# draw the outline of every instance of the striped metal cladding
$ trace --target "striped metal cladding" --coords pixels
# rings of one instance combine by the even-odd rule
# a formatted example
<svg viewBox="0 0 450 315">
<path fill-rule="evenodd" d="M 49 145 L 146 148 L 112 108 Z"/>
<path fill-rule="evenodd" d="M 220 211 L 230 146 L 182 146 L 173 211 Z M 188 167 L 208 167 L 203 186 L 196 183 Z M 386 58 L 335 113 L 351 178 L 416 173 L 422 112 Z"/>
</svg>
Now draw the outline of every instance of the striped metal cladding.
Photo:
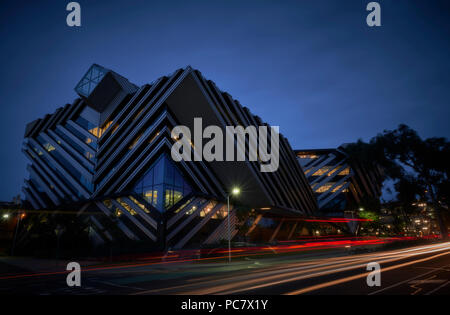
<svg viewBox="0 0 450 315">
<path fill-rule="evenodd" d="M 106 242 L 122 239 L 150 242 L 173 248 L 182 248 L 197 244 L 211 244 L 225 238 L 225 200 L 233 178 L 245 177 L 245 200 L 259 201 L 251 207 L 265 207 L 287 211 L 294 215 L 308 215 L 318 210 L 317 200 L 288 140 L 280 134 L 279 169 L 272 173 L 260 173 L 260 162 L 248 161 L 248 138 L 245 139 L 247 161 L 228 165 L 215 161 L 181 161 L 176 165 L 192 184 L 194 192 L 163 212 L 155 208 L 131 189 L 161 154 L 169 152 L 175 140 L 171 136 L 171 130 L 176 125 L 189 125 L 195 117 L 204 117 L 205 125 L 216 124 L 222 128 L 226 126 L 269 126 L 225 92 L 221 91 L 212 81 L 205 79 L 200 72 L 188 66 L 138 88 L 119 75 L 107 69 L 111 75 L 108 80 L 116 80 L 119 91 L 114 96 L 100 95 L 109 99 L 109 103 L 96 107 L 91 100 L 100 97 L 91 93 L 105 93 L 103 81 L 99 82 L 88 97 L 80 95 L 73 103 L 57 109 L 54 113 L 27 125 L 23 150 L 30 163 L 28 169 L 33 179 L 25 182 L 23 191 L 31 207 L 37 209 L 49 209 L 76 204 L 95 212 L 103 213 L 103 216 L 90 216 L 96 239 Z M 237 235 L 237 218 L 232 207 L 230 218 L 234 227 L 231 234 Z M 111 219 L 116 217 L 114 230 L 109 230 Z"/>
<path fill-rule="evenodd" d="M 297 158 L 298 162 L 303 168 L 313 191 L 315 192 L 320 210 L 330 210 L 331 205 L 337 197 L 344 196 L 347 201 L 346 210 L 352 210 L 351 207 L 355 207 L 363 199 L 369 197 L 379 198 L 381 194 L 382 170 L 377 167 L 370 169 L 354 163 L 349 163 L 347 153 L 346 155 L 344 146 L 336 149 L 296 150 Z"/>
</svg>

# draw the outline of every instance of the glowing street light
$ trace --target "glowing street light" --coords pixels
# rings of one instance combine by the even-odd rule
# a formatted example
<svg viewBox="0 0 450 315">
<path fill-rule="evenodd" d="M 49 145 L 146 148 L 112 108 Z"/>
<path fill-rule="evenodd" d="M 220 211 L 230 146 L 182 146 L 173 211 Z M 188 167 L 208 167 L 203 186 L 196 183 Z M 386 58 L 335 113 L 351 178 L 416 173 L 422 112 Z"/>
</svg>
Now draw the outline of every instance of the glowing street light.
<svg viewBox="0 0 450 315">
<path fill-rule="evenodd" d="M 231 262 L 231 240 L 230 221 L 230 201 L 229 203 L 230 198 L 230 194 L 228 194 L 227 197 L 227 216 L 228 234 L 228 250 L 229 262 Z M 236 187 L 234 187 L 231 191 L 231 195 L 237 195 L 240 193 L 240 189 Z"/>
<path fill-rule="evenodd" d="M 1 216 L 5 219 L 8 219 L 9 218 L 9 214 L 3 214 L 3 216 Z"/>
</svg>

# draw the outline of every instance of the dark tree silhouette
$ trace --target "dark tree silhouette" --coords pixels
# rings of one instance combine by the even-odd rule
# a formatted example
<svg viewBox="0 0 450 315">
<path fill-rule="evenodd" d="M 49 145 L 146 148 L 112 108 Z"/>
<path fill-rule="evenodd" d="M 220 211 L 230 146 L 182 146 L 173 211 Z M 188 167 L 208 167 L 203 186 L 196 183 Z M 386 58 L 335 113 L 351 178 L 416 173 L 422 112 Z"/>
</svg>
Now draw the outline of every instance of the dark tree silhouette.
<svg viewBox="0 0 450 315">
<path fill-rule="evenodd" d="M 449 213 L 449 194 L 450 190 L 449 177 L 450 145 L 446 138 L 433 138 L 423 139 L 411 128 L 403 124 L 394 130 L 387 130 L 373 138 L 367 143 L 360 140 L 356 143 L 350 145 L 346 148 L 350 158 L 369 166 L 377 164 L 383 167 L 386 179 L 391 179 L 395 181 L 395 188 L 398 201 L 405 205 L 406 210 L 411 210 L 411 204 L 418 200 L 425 201 L 433 205 L 443 238 L 448 238 L 448 230 L 443 219 L 443 213 Z"/>
</svg>

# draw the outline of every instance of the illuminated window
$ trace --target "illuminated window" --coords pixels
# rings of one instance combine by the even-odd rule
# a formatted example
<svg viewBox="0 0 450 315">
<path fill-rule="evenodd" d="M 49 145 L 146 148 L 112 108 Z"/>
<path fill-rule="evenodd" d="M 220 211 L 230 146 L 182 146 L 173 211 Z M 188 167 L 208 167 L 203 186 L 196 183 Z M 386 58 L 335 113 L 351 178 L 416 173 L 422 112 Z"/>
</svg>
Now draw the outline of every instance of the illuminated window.
<svg viewBox="0 0 450 315">
<path fill-rule="evenodd" d="M 204 217 L 209 214 L 215 205 L 217 203 L 213 202 L 210 202 L 207 206 L 202 209 L 200 213 L 200 217 Z"/>
<path fill-rule="evenodd" d="M 111 134 L 114 134 L 119 127 L 118 123 L 117 125 L 114 126 L 111 132 Z"/>
<path fill-rule="evenodd" d="M 104 133 L 111 125 L 113 122 L 114 121 L 109 121 L 101 128 L 96 126 L 92 126 L 91 122 L 90 124 L 89 122 L 88 130 L 91 134 L 98 138 L 100 138 Z"/>
<path fill-rule="evenodd" d="M 130 199 L 140 208 L 147 213 L 151 213 L 150 212 L 145 206 L 146 205 L 144 205 L 135 198 L 133 196 L 129 196 Z"/>
<path fill-rule="evenodd" d="M 343 183 L 339 185 L 334 188 L 333 188 L 332 192 L 336 192 L 336 191 L 340 190 L 345 183 Z"/>
<path fill-rule="evenodd" d="M 193 205 L 195 206 L 192 206 L 186 213 L 187 215 L 191 215 L 194 211 L 195 212 L 196 209 L 197 211 L 197 206 Z"/>
<path fill-rule="evenodd" d="M 330 171 L 329 172 L 327 175 L 328 177 L 329 175 L 329 177 L 333 175 L 337 172 L 340 167 L 341 166 L 336 166 L 335 168 Z"/>
<path fill-rule="evenodd" d="M 299 158 L 306 159 L 315 159 L 319 157 L 318 155 L 313 154 L 309 154 L 299 153 L 298 156 Z"/>
<path fill-rule="evenodd" d="M 151 190 L 146 190 L 143 192 L 143 196 L 146 201 L 156 207 L 157 207 L 158 203 L 158 190 L 154 190 L 150 189 Z"/>
<path fill-rule="evenodd" d="M 49 152 L 53 151 L 54 149 L 55 151 L 55 147 L 51 145 L 51 144 L 47 142 L 47 143 L 44 144 L 44 148 Z"/>
<path fill-rule="evenodd" d="M 332 186 L 333 186 L 337 183 L 333 182 L 328 182 L 316 189 L 315 192 L 320 193 L 328 192 Z M 345 181 L 344 183 L 340 184 L 332 189 L 331 192 L 336 192 L 340 190 L 346 183 Z M 311 187 L 314 189 L 314 186 Z"/>
<path fill-rule="evenodd" d="M 169 209 L 192 191 L 190 186 L 183 177 L 181 173 L 174 163 L 164 154 L 153 164 L 147 172 L 137 184 L 134 189 L 136 192 L 142 194 L 143 198 L 159 210 Z"/>
<path fill-rule="evenodd" d="M 339 165 L 335 166 L 325 166 L 321 168 L 314 173 L 313 172 L 313 176 L 321 176 L 325 174 L 330 177 L 331 176 L 335 175 L 335 173 L 342 167 Z M 348 175 L 350 171 L 349 168 L 346 168 L 338 173 L 338 175 Z"/>
<path fill-rule="evenodd" d="M 152 143 L 160 133 L 161 132 L 157 132 L 149 141 L 149 143 Z"/>
<path fill-rule="evenodd" d="M 94 156 L 91 152 L 87 151 L 85 153 L 85 157 L 90 160 L 91 160 L 95 157 Z"/>
<path fill-rule="evenodd" d="M 336 183 L 327 183 L 323 185 L 316 189 L 315 192 L 320 193 L 327 192 L 331 187 L 331 186 L 335 184 Z"/>
<path fill-rule="evenodd" d="M 173 190 L 173 204 L 177 203 L 178 201 L 182 199 L 183 195 L 182 191 Z"/>
<path fill-rule="evenodd" d="M 348 167 L 344 169 L 337 175 L 348 175 L 350 174 L 350 170 Z"/>
<path fill-rule="evenodd" d="M 316 176 L 320 176 L 326 173 L 330 170 L 331 167 L 329 166 L 325 166 L 319 169 L 311 175 Z"/>
<path fill-rule="evenodd" d="M 145 107 L 142 107 L 134 117 L 133 116 L 133 121 L 137 119 L 141 114 L 143 111 Z"/>
<path fill-rule="evenodd" d="M 188 204 L 192 202 L 193 198 L 191 198 L 182 205 L 173 212 L 177 213 L 184 209 Z"/>
<path fill-rule="evenodd" d="M 101 135 L 101 129 L 95 124 L 86 119 L 81 116 L 80 116 L 75 119 L 75 122 L 86 130 L 87 130 L 98 139 Z"/>
<path fill-rule="evenodd" d="M 125 210 L 127 210 L 130 214 L 134 216 L 135 215 L 137 214 L 135 210 L 131 208 L 128 204 L 119 198 L 117 200 Z"/>
<path fill-rule="evenodd" d="M 112 125 L 113 121 L 111 120 L 107 122 L 106 122 L 102 128 L 101 129 L 100 136 L 104 134 L 107 129 Z"/>
<path fill-rule="evenodd" d="M 111 200 L 107 199 L 108 200 L 104 200 L 103 203 L 106 207 L 111 209 L 112 205 L 112 204 Z"/>
<path fill-rule="evenodd" d="M 214 219 L 222 219 L 226 218 L 226 217 L 228 214 L 227 207 L 224 206 L 216 212 L 211 218 Z"/>
<path fill-rule="evenodd" d="M 32 148 L 37 152 L 39 156 L 43 155 L 43 152 L 35 147 Z"/>
<path fill-rule="evenodd" d="M 129 150 L 133 149 L 136 145 L 140 139 L 142 135 L 143 134 L 139 134 L 133 141 L 129 147 Z"/>
<path fill-rule="evenodd" d="M 93 128 L 88 130 L 91 134 L 98 138 L 100 137 L 100 134 L 101 132 L 99 127 L 95 127 Z"/>
</svg>

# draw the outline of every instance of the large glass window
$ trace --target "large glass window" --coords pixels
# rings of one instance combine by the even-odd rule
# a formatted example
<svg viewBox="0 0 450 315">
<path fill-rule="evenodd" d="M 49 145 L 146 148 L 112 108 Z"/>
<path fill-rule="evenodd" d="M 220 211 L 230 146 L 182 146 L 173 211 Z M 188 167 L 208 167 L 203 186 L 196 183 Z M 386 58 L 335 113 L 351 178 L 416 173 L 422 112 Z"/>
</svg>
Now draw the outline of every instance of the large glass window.
<svg viewBox="0 0 450 315">
<path fill-rule="evenodd" d="M 136 184 L 135 189 L 136 192 L 142 195 L 145 200 L 159 210 L 162 211 L 171 207 L 192 191 L 191 187 L 183 177 L 180 171 L 174 163 L 166 154 L 163 154 L 150 168 L 140 181 Z"/>
</svg>

